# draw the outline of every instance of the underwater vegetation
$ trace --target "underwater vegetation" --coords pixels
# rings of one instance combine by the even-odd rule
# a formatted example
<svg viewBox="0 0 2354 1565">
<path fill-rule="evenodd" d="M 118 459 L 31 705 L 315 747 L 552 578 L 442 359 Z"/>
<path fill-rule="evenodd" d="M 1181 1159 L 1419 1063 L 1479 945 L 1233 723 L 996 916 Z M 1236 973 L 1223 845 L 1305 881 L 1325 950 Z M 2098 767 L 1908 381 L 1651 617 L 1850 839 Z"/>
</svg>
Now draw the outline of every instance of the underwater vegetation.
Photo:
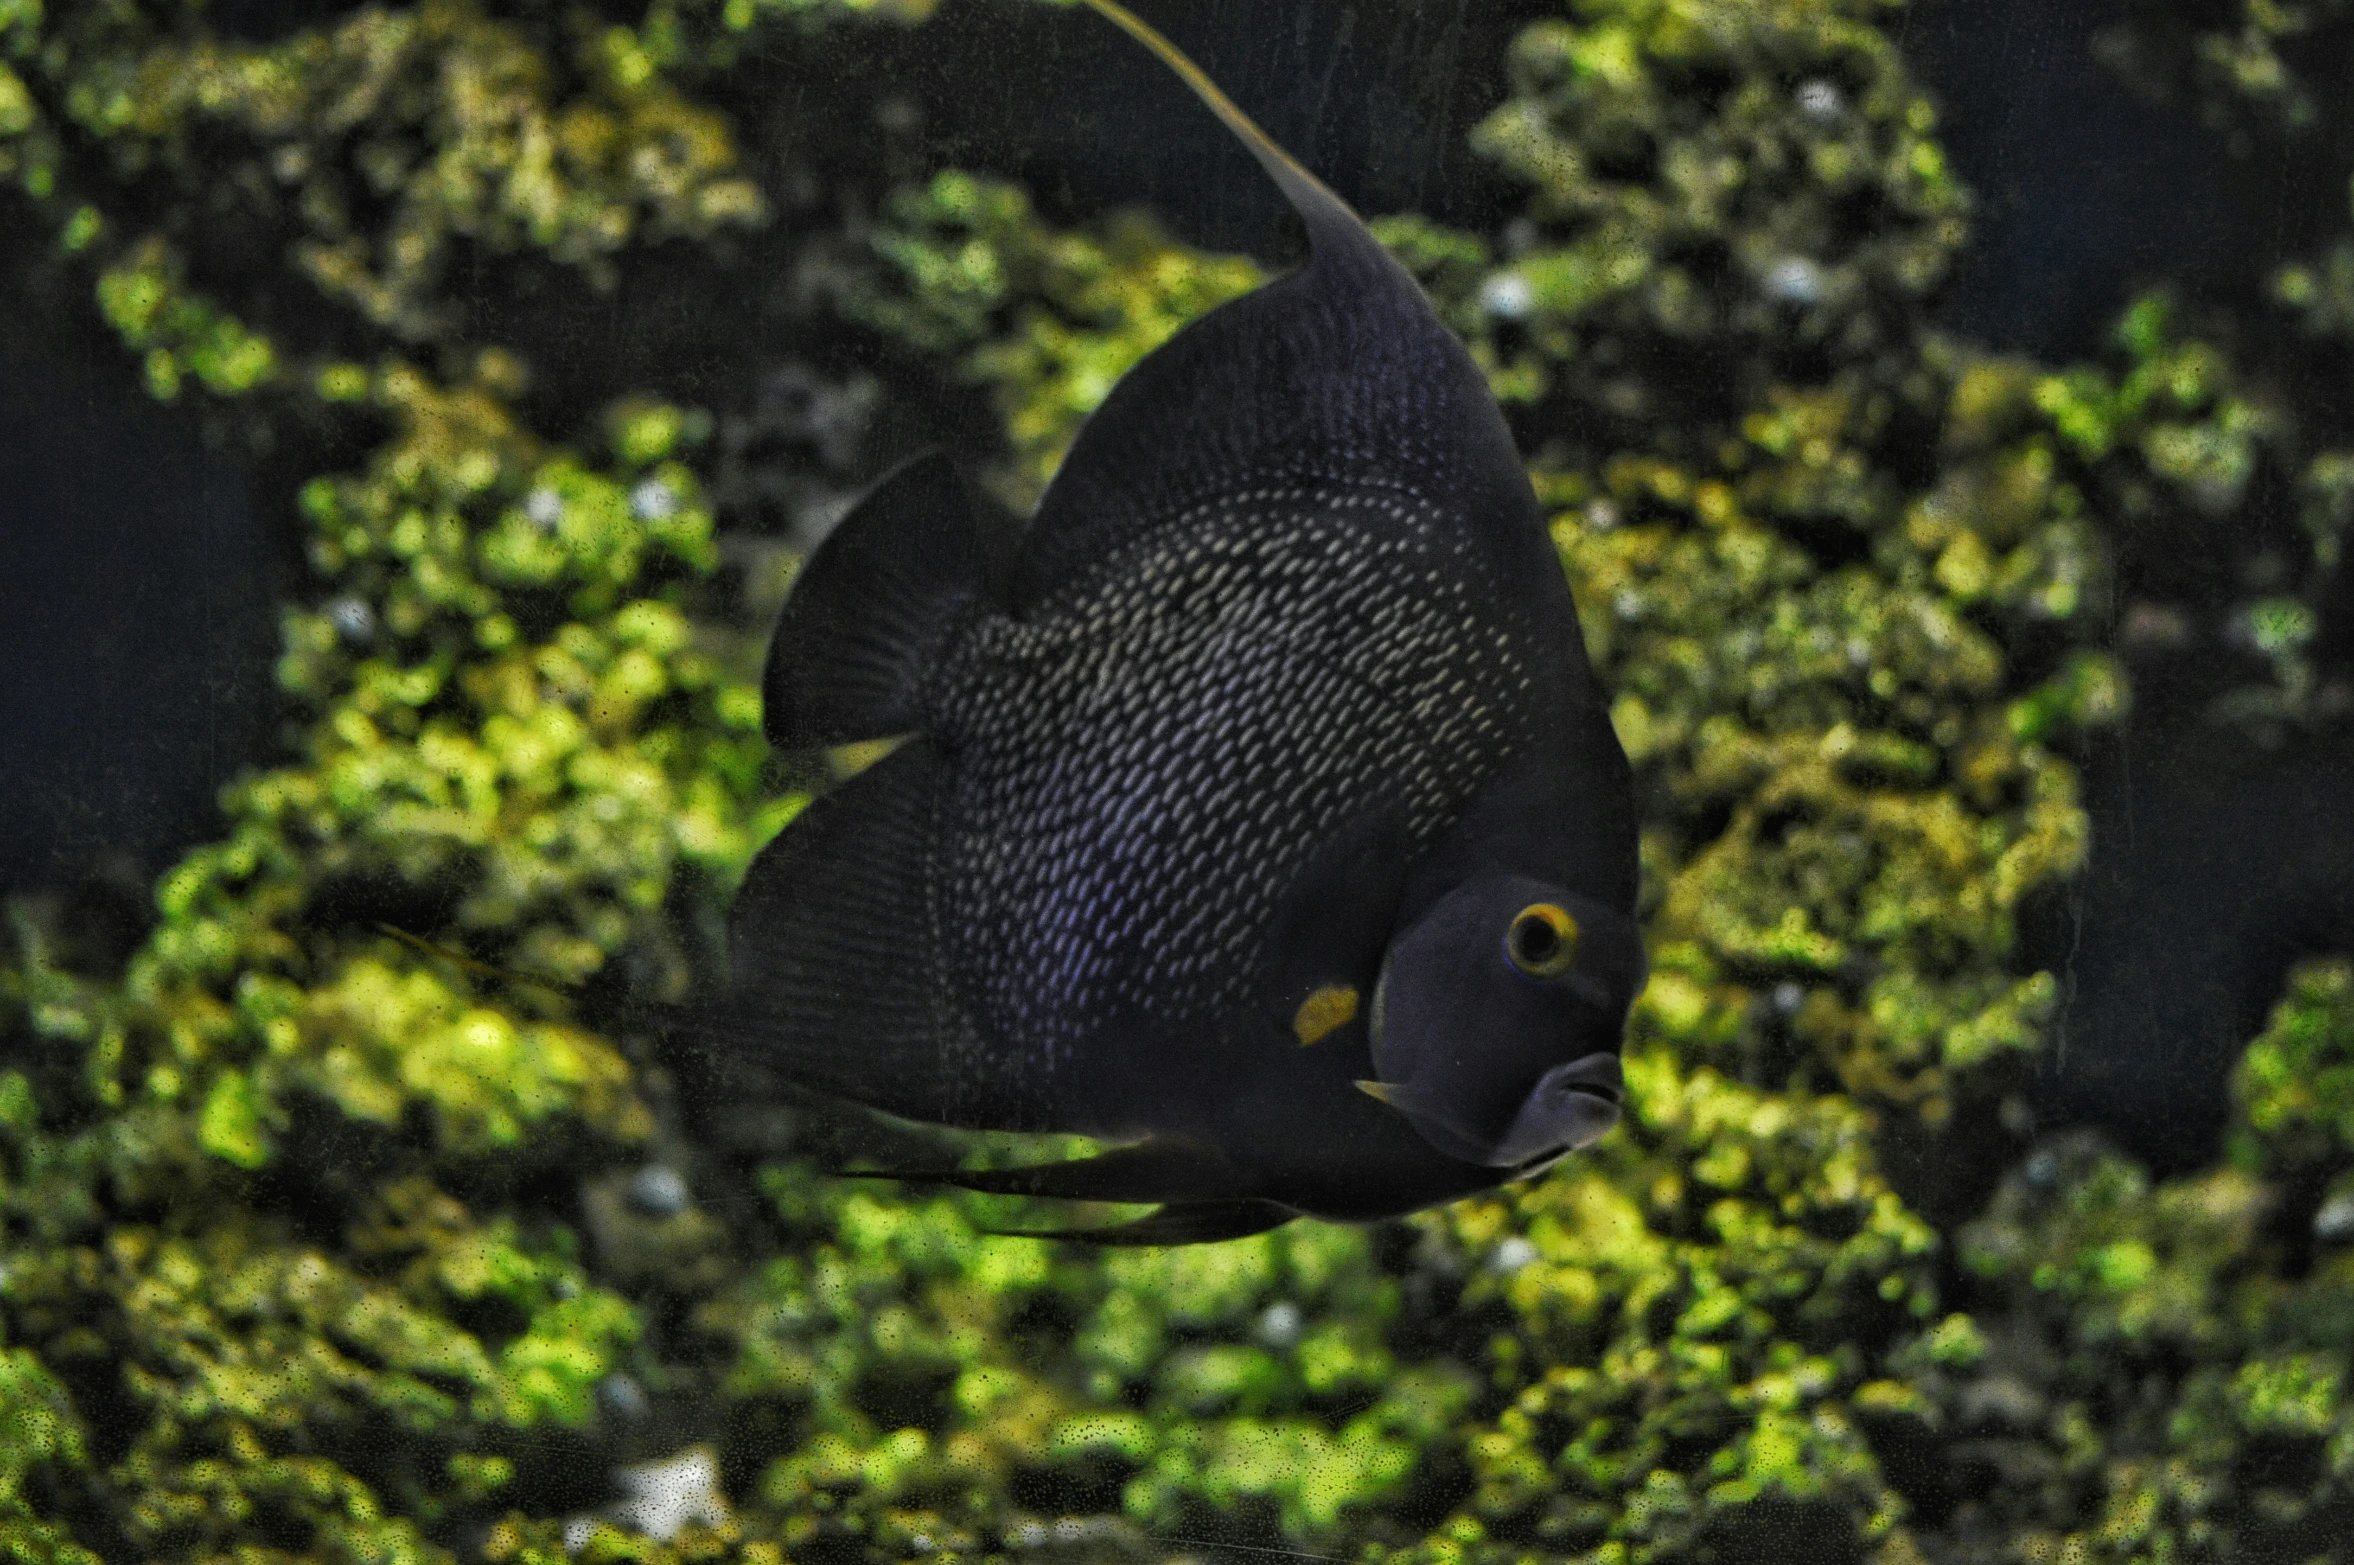
<svg viewBox="0 0 2354 1565">
<path fill-rule="evenodd" d="M 2050 1039 L 2060 983 L 2021 959 L 2020 923 L 2087 855 L 2074 748 L 2131 700 L 2126 650 L 2171 634 L 2120 605 L 2181 551 L 2281 528 L 2224 655 L 2199 659 L 2225 732 L 2296 732 L 2339 719 L 2346 630 L 2330 616 L 2354 447 L 2287 393 L 2342 353 L 2340 240 L 2323 233 L 2245 332 L 2154 292 L 2094 361 L 2060 368 L 1982 354 L 1933 326 L 1970 212 L 1882 0 L 1578 0 L 1530 22 L 1474 143 L 1517 196 L 1492 232 L 1393 214 L 1373 224 L 1488 375 L 1543 503 L 1638 790 L 1649 985 L 1632 1013 L 1622 1127 L 1545 1177 L 1371 1228 L 1302 1222 L 1229 1244 L 1105 1254 L 982 1234 L 1020 1206 L 825 1175 L 846 1147 L 922 1132 L 842 1125 L 810 1101 L 708 1105 L 651 1012 L 718 981 L 725 909 L 752 856 L 833 780 L 837 757 L 767 753 L 757 678 L 766 631 L 806 545 L 865 481 L 927 442 L 1026 507 L 1115 379 L 1186 320 L 1261 280 L 1258 262 L 1196 254 L 1144 214 L 1055 219 L 1003 169 L 936 167 L 890 62 L 957 11 L 1024 28 L 1100 25 L 1016 0 L 364 5 L 258 39 L 182 6 L 0 0 L 0 174 L 10 339 L 113 360 L 243 461 L 303 560 L 282 624 L 283 742 L 224 798 L 221 832 L 168 870 L 127 953 L 59 896 L 14 904 L 0 1002 L 0 1543 L 21 1561 L 1119 1560 L 1271 1547 L 1372 1562 L 2345 1561 L 2354 1531 L 2354 962 L 2301 965 L 2233 1078 L 2230 1129 L 2213 1168 L 2161 1181 L 2086 1131 L 2038 1138 L 2022 1090 Z M 2298 50 L 2354 27 L 2336 6 L 2173 9 L 2137 6 L 2116 53 L 2230 123 L 2354 164 Z"/>
</svg>

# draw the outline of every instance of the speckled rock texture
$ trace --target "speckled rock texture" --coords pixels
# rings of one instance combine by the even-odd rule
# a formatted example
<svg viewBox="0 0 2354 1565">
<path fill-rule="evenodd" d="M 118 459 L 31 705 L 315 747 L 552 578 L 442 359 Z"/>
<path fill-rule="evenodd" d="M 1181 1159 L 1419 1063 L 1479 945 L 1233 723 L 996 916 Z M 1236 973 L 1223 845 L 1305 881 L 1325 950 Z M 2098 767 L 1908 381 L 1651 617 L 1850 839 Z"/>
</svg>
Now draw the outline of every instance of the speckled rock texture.
<svg viewBox="0 0 2354 1565">
<path fill-rule="evenodd" d="M 58 343 L 106 355 L 239 457 L 302 561 L 283 613 L 283 742 L 225 796 L 219 834 L 168 870 L 127 953 L 92 935 L 70 896 L 22 899 L 0 958 L 0 1554 L 26 1562 L 1213 1560 L 1226 1545 L 1403 1565 L 2353 1561 L 2354 968 L 2306 965 L 2238 1072 L 2229 1146 L 2212 1171 L 2161 1183 L 2088 1135 L 2035 1141 L 2019 1099 L 2059 993 L 2016 955 L 2021 908 L 2077 872 L 2088 844 L 2067 745 L 2126 705 L 2107 586 L 2114 552 L 2153 514 L 2225 517 L 2264 464 L 2303 472 L 2314 558 L 2334 567 L 2354 462 L 2290 427 L 2184 313 L 2153 295 L 2099 361 L 2062 370 L 1977 353 L 1931 325 L 1969 215 L 1882 0 L 1578 0 L 1524 31 L 1476 144 L 1520 193 L 1517 215 L 1487 234 L 1393 214 L 1376 225 L 1475 351 L 1522 441 L 1640 785 L 1651 984 L 1631 1024 L 1624 1127 L 1538 1181 L 1368 1230 L 1307 1223 L 1223 1246 L 1111 1254 L 981 1234 L 1036 1208 L 825 1175 L 847 1146 L 945 1147 L 786 1100 L 701 1120 L 653 1010 L 717 981 L 723 910 L 751 855 L 852 757 L 768 756 L 759 736 L 758 657 L 797 557 L 861 482 L 926 438 L 1019 508 L 1122 369 L 1262 270 L 1187 249 L 1144 213 L 1055 227 L 1001 171 L 938 171 L 878 66 L 933 7 L 881 0 L 366 5 L 260 43 L 218 33 L 197 6 L 0 0 L 0 251 Z M 2251 606 L 2241 722 L 2327 717 L 2303 577 Z M 2323 330 L 2344 269 L 2325 257 L 2280 286 Z"/>
</svg>

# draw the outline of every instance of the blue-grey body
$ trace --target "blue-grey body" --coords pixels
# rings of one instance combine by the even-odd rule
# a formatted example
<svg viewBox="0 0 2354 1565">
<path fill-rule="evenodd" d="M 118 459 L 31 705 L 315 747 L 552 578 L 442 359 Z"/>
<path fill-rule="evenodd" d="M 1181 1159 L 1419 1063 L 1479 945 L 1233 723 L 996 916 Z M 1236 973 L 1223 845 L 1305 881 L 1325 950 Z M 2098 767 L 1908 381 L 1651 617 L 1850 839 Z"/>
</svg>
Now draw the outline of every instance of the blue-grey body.
<svg viewBox="0 0 2354 1565">
<path fill-rule="evenodd" d="M 1403 853 L 1425 851 L 1460 814 L 1480 783 L 1526 743 L 1532 681 L 1526 644 L 1494 627 L 1497 587 L 1439 512 L 1409 494 L 1331 477 L 1248 488 L 1201 503 L 1018 618 L 979 620 L 948 656 L 925 725 L 954 763 L 942 882 L 945 903 L 995 935 L 948 951 L 949 970 L 988 1035 L 1025 1040 L 1043 1111 L 1091 1115 L 1102 1130 L 1118 1112 L 1088 1068 L 1111 1029 L 1191 1033 L 1251 1002 L 1282 898 L 1318 847 L 1368 809 L 1395 803 Z M 1171 1058 L 1148 1093 L 1204 1064 Z"/>
<path fill-rule="evenodd" d="M 1590 1138 L 1616 1116 L 1618 1032 L 1640 980 L 1630 785 L 1533 492 L 1478 370 L 1355 217 L 1194 75 L 1283 186 L 1311 234 L 1309 266 L 1200 320 L 1134 369 L 1085 427 L 1008 567 L 993 568 L 945 461 L 920 459 L 882 483 L 811 562 L 773 643 L 766 688 L 770 737 L 783 746 L 909 735 L 883 762 L 814 806 L 756 864 L 736 910 L 730 1037 L 754 1037 L 788 1076 L 911 1117 L 973 1127 L 1083 1132 L 1137 1143 L 1095 1160 L 960 1181 L 984 1188 L 1170 1203 L 1117 1238 L 1162 1243 L 1248 1232 L 1302 1212 L 1357 1218 L 1411 1209 L 1511 1178 Z M 1517 946 L 1540 910 L 1567 942 L 1531 957 Z"/>
</svg>

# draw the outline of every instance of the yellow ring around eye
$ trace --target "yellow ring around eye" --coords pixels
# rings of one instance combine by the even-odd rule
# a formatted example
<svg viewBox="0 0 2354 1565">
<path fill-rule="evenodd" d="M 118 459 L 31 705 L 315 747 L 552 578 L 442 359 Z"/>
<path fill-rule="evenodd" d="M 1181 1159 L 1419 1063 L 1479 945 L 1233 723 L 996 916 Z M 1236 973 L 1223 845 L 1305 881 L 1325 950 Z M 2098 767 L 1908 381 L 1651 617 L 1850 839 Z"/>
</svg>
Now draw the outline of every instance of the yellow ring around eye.
<svg viewBox="0 0 2354 1565">
<path fill-rule="evenodd" d="M 1552 978 L 1568 972 L 1576 962 L 1579 931 L 1576 921 L 1565 909 L 1550 903 L 1538 903 L 1523 909 L 1514 918 L 1505 938 L 1505 954 L 1514 967 L 1534 978 Z"/>
</svg>

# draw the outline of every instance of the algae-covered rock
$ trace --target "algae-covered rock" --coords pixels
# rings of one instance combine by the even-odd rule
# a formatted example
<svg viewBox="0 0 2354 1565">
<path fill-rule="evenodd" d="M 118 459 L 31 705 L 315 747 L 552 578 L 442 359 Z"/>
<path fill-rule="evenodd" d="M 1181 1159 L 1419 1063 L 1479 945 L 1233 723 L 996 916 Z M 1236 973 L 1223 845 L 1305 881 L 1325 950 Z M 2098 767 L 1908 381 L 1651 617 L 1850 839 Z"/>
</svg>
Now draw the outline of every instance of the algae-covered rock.
<svg viewBox="0 0 2354 1565">
<path fill-rule="evenodd" d="M 302 494 L 323 604 L 289 609 L 281 679 L 303 736 L 301 760 L 242 782 L 226 801 L 231 831 L 164 877 L 155 929 L 121 978 L 106 983 L 55 966 L 31 912 L 19 920 L 6 1291 L 12 1334 L 40 1355 L 79 1406 L 105 1410 L 99 1434 L 52 1442 L 83 1461 L 102 1552 L 202 1559 L 280 1533 L 299 1557 L 441 1557 L 432 1534 L 489 1503 L 552 1450 L 526 1434 L 590 1426 L 596 1389 L 642 1338 L 640 1306 L 589 1276 L 572 1221 L 512 1191 L 623 1156 L 654 1128 L 630 1058 L 575 1018 L 565 997 L 401 936 L 399 917 L 569 985 L 626 951 L 657 987 L 677 984 L 686 960 L 665 901 L 684 868 L 724 886 L 755 846 L 756 701 L 693 641 L 666 582 L 710 568 L 709 521 L 654 409 L 625 410 L 604 459 L 585 464 L 523 437 L 484 386 L 447 392 L 395 365 L 370 386 L 400 428 L 363 472 L 315 481 Z"/>
<path fill-rule="evenodd" d="M 123 349 L 122 370 L 236 443 L 304 561 L 282 624 L 283 744 L 225 796 L 222 831 L 167 871 L 128 961 L 96 957 L 55 898 L 17 905 L 0 997 L 0 1540 L 27 1560 L 1158 1560 L 1234 1547 L 1439 1562 L 2225 1558 L 2236 1540 L 2339 1547 L 2347 1180 L 2344 964 L 2308 969 L 2244 1066 L 2229 1166 L 2164 1185 L 2086 1140 L 2037 1147 L 1987 1199 L 2058 990 L 2015 952 L 2021 909 L 2080 864 L 2087 834 L 2065 745 L 2127 700 L 2101 639 L 2112 550 L 2151 514 L 2225 514 L 2280 438 L 2218 355 L 2146 305 L 2102 362 L 2059 372 L 1940 339 L 1928 315 L 1968 210 L 1879 0 L 1581 0 L 1526 30 L 1477 139 L 1519 207 L 1490 233 L 1394 214 L 1376 225 L 1491 375 L 1526 450 L 1641 788 L 1650 985 L 1632 1023 L 1626 1126 L 1540 1180 L 1370 1230 L 1305 1223 L 1230 1245 L 1110 1254 L 987 1234 L 1037 1215 L 1007 1202 L 824 1174 L 852 1132 L 801 1101 L 688 1113 L 695 1070 L 654 1009 L 721 982 L 717 930 L 744 864 L 845 758 L 766 755 L 755 681 L 765 617 L 827 509 L 917 430 L 1026 505 L 1118 374 L 1194 316 L 1262 279 L 1256 261 L 1199 254 L 1142 213 L 1061 226 L 1006 171 L 911 162 L 851 60 L 931 7 L 835 0 L 585 7 L 372 5 L 257 43 L 175 7 L 0 7 L 1 252 Z M 2306 647 L 2281 609 L 2265 645 Z"/>
<path fill-rule="evenodd" d="M 2342 563 L 2354 499 L 2354 431 L 2333 393 L 2354 319 L 2354 235 L 2346 200 L 2354 165 L 2354 122 L 2347 118 L 2354 11 L 2339 0 L 2238 0 L 2195 6 L 2133 0 L 2101 30 L 2096 49 L 2132 88 L 2205 126 L 2228 160 L 2221 176 L 2245 190 L 2250 210 L 2279 210 L 2285 220 L 2256 244 L 2236 237 L 2219 247 L 2241 273 L 2142 299 L 2121 320 L 2109 380 L 2114 405 L 2135 425 L 2110 463 L 2118 486 L 2105 510 L 2137 534 L 2124 547 L 2126 573 L 2137 591 L 2120 628 L 2148 664 L 2144 678 L 2269 748 L 2342 738 L 2354 713 L 2354 659 L 2347 650 Z M 2237 579 L 2217 615 L 2205 584 L 2224 569 Z"/>
<path fill-rule="evenodd" d="M 2354 1064 L 2354 968 L 2340 958 L 2301 966 L 2234 1081 L 2229 1166 L 2162 1183 L 2091 1136 L 2073 1135 L 2038 1148 L 1961 1238 L 1961 1256 L 1986 1296 L 1990 1343 L 1979 1378 L 1958 1380 L 1943 1395 L 1957 1429 L 1953 1557 L 1971 1559 L 2068 1550 L 2087 1560 L 2339 1559 L 2354 1516 L 2345 1470 L 2354 1424 L 2341 1396 L 2353 1347 L 2354 1228 L 2327 1205 L 2354 1175 L 2354 1145 L 2344 1120 L 2347 1072 Z"/>
</svg>

